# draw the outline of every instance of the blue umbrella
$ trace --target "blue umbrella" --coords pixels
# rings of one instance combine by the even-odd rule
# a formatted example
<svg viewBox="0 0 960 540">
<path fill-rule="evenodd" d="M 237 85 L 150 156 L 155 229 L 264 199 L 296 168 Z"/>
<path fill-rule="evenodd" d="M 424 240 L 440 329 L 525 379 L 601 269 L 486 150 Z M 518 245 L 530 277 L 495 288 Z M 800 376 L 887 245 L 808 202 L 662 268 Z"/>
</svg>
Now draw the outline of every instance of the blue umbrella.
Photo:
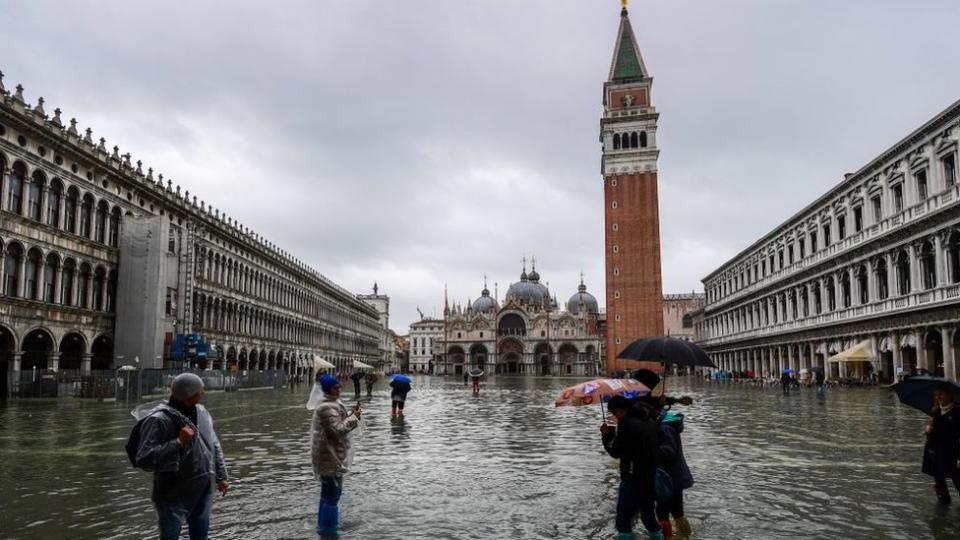
<svg viewBox="0 0 960 540">
<path fill-rule="evenodd" d="M 960 401 L 960 385 L 948 379 L 924 375 L 911 377 L 893 385 L 891 387 L 902 403 L 932 416 L 934 403 L 934 388 L 943 387 L 951 389 L 956 397 Z"/>
<path fill-rule="evenodd" d="M 391 381 L 403 383 L 410 384 L 412 383 L 412 379 L 405 375 L 401 374 L 394 374 Z"/>
<path fill-rule="evenodd" d="M 783 371 L 783 373 L 790 374 L 794 374 L 795 372 L 795 370 L 791 368 L 785 368 Z"/>
</svg>

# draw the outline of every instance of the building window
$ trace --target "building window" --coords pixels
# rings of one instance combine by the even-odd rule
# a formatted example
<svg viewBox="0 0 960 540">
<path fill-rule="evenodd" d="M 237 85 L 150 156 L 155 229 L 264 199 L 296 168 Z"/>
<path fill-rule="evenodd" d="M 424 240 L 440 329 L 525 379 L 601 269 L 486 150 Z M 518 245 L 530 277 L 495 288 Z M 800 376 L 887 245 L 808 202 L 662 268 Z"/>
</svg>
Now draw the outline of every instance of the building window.
<svg viewBox="0 0 960 540">
<path fill-rule="evenodd" d="M 857 233 L 861 231 L 863 227 L 863 222 L 862 207 L 858 206 L 853 210 L 854 218 L 854 232 Z"/>
<path fill-rule="evenodd" d="M 612 230 L 615 232 L 619 230 L 619 228 L 618 223 L 613 223 L 612 226 Z"/>
<path fill-rule="evenodd" d="M 801 238 L 798 243 L 799 245 L 799 255 L 800 259 L 804 259 L 806 252 L 805 247 L 805 239 Z"/>
<path fill-rule="evenodd" d="M 950 187 L 956 184 L 956 168 L 954 155 L 952 154 L 942 159 L 945 182 L 945 187 Z"/>
<path fill-rule="evenodd" d="M 895 264 L 897 279 L 897 291 L 899 295 L 905 295 L 909 293 L 911 288 L 910 273 L 910 266 L 908 254 L 905 250 L 901 250 L 897 255 Z"/>
<path fill-rule="evenodd" d="M 620 291 L 614 291 L 614 298 L 619 299 L 621 295 L 620 296 Z"/>
<path fill-rule="evenodd" d="M 616 178 L 612 178 L 611 181 L 611 185 L 612 187 L 616 187 L 617 185 L 617 180 Z"/>
<path fill-rule="evenodd" d="M 921 170 L 916 173 L 915 176 L 917 187 L 918 199 L 918 203 L 926 200 L 928 194 L 927 183 L 927 175 L 925 170 Z"/>
<path fill-rule="evenodd" d="M 792 245 L 788 247 L 787 252 L 788 254 L 788 258 L 789 264 L 793 264 L 794 260 L 794 250 Z"/>
<path fill-rule="evenodd" d="M 898 213 L 903 210 L 903 189 L 902 184 L 898 184 L 892 188 L 893 194 L 894 212 Z"/>
<path fill-rule="evenodd" d="M 838 231 L 838 241 L 843 240 L 846 236 L 845 217 L 840 215 L 837 219 Z"/>
<path fill-rule="evenodd" d="M 615 342 L 617 345 L 621 344 L 621 340 L 622 341 L 620 337 L 616 337 L 618 338 L 615 338 Z"/>
<path fill-rule="evenodd" d="M 614 267 L 613 272 L 614 276 L 619 276 L 620 272 L 618 267 Z"/>
<path fill-rule="evenodd" d="M 778 260 L 779 266 L 777 267 L 781 269 L 785 266 L 784 263 L 784 254 L 783 250 L 779 250 L 778 253 Z"/>
<path fill-rule="evenodd" d="M 811 232 L 810 235 L 810 245 L 811 253 L 816 253 L 818 249 L 817 242 L 817 233 L 815 232 Z"/>
<path fill-rule="evenodd" d="M 617 254 L 618 252 L 619 254 L 619 247 L 618 245 L 614 245 L 613 248 L 613 253 Z"/>
<path fill-rule="evenodd" d="M 177 290 L 173 288 L 168 288 L 166 293 L 165 310 L 165 315 L 169 317 L 176 315 L 177 297 Z"/>
<path fill-rule="evenodd" d="M 824 247 L 828 247 L 831 243 L 831 228 L 829 224 L 823 224 L 823 239 Z"/>
<path fill-rule="evenodd" d="M 621 317 L 618 313 L 616 316 L 615 314 L 615 320 L 619 322 L 620 320 L 621 322 Z"/>
<path fill-rule="evenodd" d="M 174 226 L 170 226 L 169 230 L 168 245 L 168 252 L 172 254 L 176 253 L 177 230 Z"/>
<path fill-rule="evenodd" d="M 882 219 L 882 207 L 881 200 L 880 196 L 876 196 L 871 199 L 873 209 L 874 219 L 874 223 L 879 223 Z"/>
<path fill-rule="evenodd" d="M 612 207 L 613 209 L 617 209 L 618 208 L 618 204 L 617 201 L 612 201 Z"/>
<path fill-rule="evenodd" d="M 640 140 L 640 147 L 644 148 L 647 147 L 648 143 L 647 134 L 645 131 L 641 131 L 639 136 Z"/>
</svg>

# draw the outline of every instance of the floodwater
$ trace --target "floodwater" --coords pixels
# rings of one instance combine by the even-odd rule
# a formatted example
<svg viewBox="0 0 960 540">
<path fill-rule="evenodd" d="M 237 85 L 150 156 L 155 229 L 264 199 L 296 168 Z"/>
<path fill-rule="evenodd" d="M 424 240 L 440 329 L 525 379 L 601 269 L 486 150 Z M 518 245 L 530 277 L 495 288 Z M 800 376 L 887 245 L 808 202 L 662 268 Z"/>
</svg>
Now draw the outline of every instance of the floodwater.
<svg viewBox="0 0 960 540">
<path fill-rule="evenodd" d="M 503 378 L 488 382 L 476 397 L 456 379 L 416 377 L 402 426 L 390 423 L 388 389 L 380 382 L 372 398 L 363 398 L 366 410 L 353 472 L 345 480 L 342 511 L 343 539 L 462 539 L 612 538 L 617 464 L 603 452 L 599 439 L 600 407 L 554 409 L 552 402 L 560 389 L 576 380 Z M 885 389 L 837 389 L 820 398 L 810 389 L 783 398 L 777 389 L 676 378 L 669 380 L 671 394 L 689 394 L 697 401 L 687 412 L 684 445 L 697 485 L 686 493 L 687 511 L 697 539 L 845 538 L 884 539 L 960 539 L 960 495 L 950 508 L 935 503 L 930 479 L 919 472 L 924 415 L 904 407 Z M 63 400 L 59 401 L 12 401 L 0 406 L 0 539 L 135 539 L 156 537 L 148 474 L 131 468 L 122 449 L 133 420 L 126 405 Z M 310 414 L 303 407 L 310 389 L 304 384 L 298 388 L 208 395 L 205 402 L 213 413 L 234 483 L 228 496 L 216 499 L 212 521 L 214 539 L 313 539 L 319 485 L 311 476 L 308 434 Z"/>
</svg>

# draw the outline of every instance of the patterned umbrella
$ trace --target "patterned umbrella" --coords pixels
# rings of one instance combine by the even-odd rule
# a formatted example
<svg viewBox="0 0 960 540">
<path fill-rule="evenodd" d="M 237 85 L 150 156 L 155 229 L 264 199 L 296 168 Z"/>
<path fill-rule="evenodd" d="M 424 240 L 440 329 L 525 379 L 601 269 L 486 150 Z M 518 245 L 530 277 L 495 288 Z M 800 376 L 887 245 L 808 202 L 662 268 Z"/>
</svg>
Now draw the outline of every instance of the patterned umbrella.
<svg viewBox="0 0 960 540">
<path fill-rule="evenodd" d="M 581 406 L 590 405 L 595 403 L 600 404 L 609 400 L 613 396 L 619 395 L 633 399 L 650 393 L 650 389 L 635 379 L 595 379 L 564 389 L 555 402 L 555 406 Z"/>
</svg>

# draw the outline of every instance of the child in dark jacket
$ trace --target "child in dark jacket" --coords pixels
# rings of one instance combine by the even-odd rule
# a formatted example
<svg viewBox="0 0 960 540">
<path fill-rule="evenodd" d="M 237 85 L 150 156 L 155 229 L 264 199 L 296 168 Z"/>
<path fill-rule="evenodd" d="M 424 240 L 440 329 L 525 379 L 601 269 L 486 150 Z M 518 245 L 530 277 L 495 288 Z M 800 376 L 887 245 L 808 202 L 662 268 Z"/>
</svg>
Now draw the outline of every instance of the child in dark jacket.
<svg viewBox="0 0 960 540">
<path fill-rule="evenodd" d="M 682 446 L 681 434 L 683 430 L 683 414 L 666 411 L 660 415 L 658 429 L 659 457 L 661 465 L 670 476 L 673 483 L 673 491 L 671 499 L 667 503 L 660 502 L 657 506 L 657 518 L 667 538 L 671 538 L 675 531 L 677 538 L 689 536 L 691 528 L 684 512 L 683 491 L 693 486 L 694 481 L 685 459 Z M 670 519 L 672 515 L 675 526 L 671 526 Z"/>
</svg>

